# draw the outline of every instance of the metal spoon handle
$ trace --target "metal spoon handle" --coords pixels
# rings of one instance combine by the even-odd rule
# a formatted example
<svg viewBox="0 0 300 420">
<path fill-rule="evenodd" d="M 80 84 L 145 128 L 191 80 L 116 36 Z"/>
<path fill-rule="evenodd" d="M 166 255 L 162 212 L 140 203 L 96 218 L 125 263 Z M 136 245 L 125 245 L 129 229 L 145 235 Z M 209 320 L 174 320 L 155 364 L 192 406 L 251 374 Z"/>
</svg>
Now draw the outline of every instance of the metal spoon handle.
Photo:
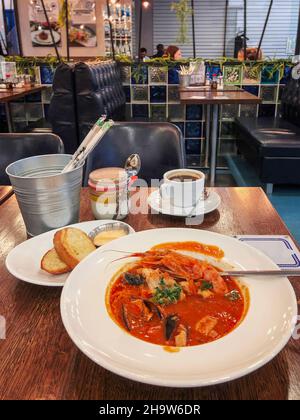
<svg viewBox="0 0 300 420">
<path fill-rule="evenodd" d="M 238 276 L 300 276 L 300 270 L 244 270 L 240 271 L 234 270 L 236 271 L 223 271 L 219 273 L 222 276 L 233 276 L 231 277 Z"/>
</svg>

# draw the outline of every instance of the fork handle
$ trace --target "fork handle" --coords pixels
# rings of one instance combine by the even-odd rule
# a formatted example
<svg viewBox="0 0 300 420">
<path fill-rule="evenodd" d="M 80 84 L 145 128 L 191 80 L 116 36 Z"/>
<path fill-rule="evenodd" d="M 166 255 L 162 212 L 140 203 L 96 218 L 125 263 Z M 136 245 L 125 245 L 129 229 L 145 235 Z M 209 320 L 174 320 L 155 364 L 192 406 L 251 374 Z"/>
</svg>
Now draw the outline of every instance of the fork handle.
<svg viewBox="0 0 300 420">
<path fill-rule="evenodd" d="M 300 276 L 300 271 L 299 269 L 297 270 L 255 270 L 227 271 L 223 271 L 219 273 L 222 276 L 229 276 L 233 277 L 238 276 L 286 276 Z"/>
</svg>

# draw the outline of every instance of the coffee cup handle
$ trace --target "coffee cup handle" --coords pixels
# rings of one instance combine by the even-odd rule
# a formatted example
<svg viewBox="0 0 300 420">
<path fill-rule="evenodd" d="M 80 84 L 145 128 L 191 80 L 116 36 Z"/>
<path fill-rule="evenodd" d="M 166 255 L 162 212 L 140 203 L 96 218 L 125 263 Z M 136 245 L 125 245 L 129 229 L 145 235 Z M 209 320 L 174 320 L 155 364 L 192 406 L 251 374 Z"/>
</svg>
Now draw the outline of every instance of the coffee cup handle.
<svg viewBox="0 0 300 420">
<path fill-rule="evenodd" d="M 160 194 L 163 199 L 170 199 L 171 195 L 171 190 L 172 186 L 169 184 L 164 183 L 164 184 L 161 185 L 160 190 Z"/>
</svg>

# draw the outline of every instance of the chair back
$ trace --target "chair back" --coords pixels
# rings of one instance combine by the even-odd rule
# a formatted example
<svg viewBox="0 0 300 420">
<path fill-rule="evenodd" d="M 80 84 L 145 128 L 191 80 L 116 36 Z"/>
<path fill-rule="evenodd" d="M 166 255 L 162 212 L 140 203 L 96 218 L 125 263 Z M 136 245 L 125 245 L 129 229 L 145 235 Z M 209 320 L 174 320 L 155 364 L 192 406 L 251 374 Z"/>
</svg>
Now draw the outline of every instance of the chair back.
<svg viewBox="0 0 300 420">
<path fill-rule="evenodd" d="M 20 134 L 16 134 L 0 133 L 0 185 L 10 185 L 10 181 L 5 171 L 8 165 L 18 160 L 29 157 L 38 155 L 55 154 L 60 154 L 64 153 L 64 146 L 62 140 L 57 136 L 53 134 L 28 133 Z"/>
<path fill-rule="evenodd" d="M 140 155 L 142 164 L 139 178 L 146 180 L 149 186 L 151 179 L 162 179 L 165 172 L 172 169 L 181 168 L 185 167 L 184 142 L 182 134 L 178 127 L 169 123 L 126 122 L 119 122 L 109 130 L 87 159 L 85 178 L 85 185 L 87 185 L 90 172 L 96 169 L 106 167 L 124 167 L 125 162 L 129 155 L 136 153 Z"/>
</svg>

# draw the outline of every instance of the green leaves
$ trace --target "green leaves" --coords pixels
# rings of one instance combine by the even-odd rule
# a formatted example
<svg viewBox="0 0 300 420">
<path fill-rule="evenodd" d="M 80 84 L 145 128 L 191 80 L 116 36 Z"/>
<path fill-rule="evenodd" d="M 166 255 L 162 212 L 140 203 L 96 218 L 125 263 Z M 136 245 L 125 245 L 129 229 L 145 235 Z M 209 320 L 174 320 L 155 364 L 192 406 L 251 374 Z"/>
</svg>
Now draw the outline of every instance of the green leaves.
<svg viewBox="0 0 300 420">
<path fill-rule="evenodd" d="M 173 2 L 171 5 L 171 10 L 176 12 L 176 15 L 179 22 L 180 23 L 179 34 L 176 40 L 179 44 L 183 44 L 187 43 L 188 39 L 187 33 L 188 29 L 188 24 L 187 26 L 189 16 L 191 16 L 193 12 L 191 7 L 190 6 L 190 1 L 188 0 L 180 0 L 177 2 Z"/>
<path fill-rule="evenodd" d="M 211 282 L 204 280 L 203 280 L 201 285 L 200 288 L 201 291 L 208 290 L 212 290 L 213 288 L 213 284 Z"/>
<path fill-rule="evenodd" d="M 172 286 L 167 286 L 163 278 L 161 278 L 159 284 L 159 285 L 156 289 L 153 299 L 154 302 L 160 305 L 161 305 L 165 306 L 170 304 L 175 303 L 178 301 L 182 290 L 180 286 L 176 283 Z"/>
</svg>

